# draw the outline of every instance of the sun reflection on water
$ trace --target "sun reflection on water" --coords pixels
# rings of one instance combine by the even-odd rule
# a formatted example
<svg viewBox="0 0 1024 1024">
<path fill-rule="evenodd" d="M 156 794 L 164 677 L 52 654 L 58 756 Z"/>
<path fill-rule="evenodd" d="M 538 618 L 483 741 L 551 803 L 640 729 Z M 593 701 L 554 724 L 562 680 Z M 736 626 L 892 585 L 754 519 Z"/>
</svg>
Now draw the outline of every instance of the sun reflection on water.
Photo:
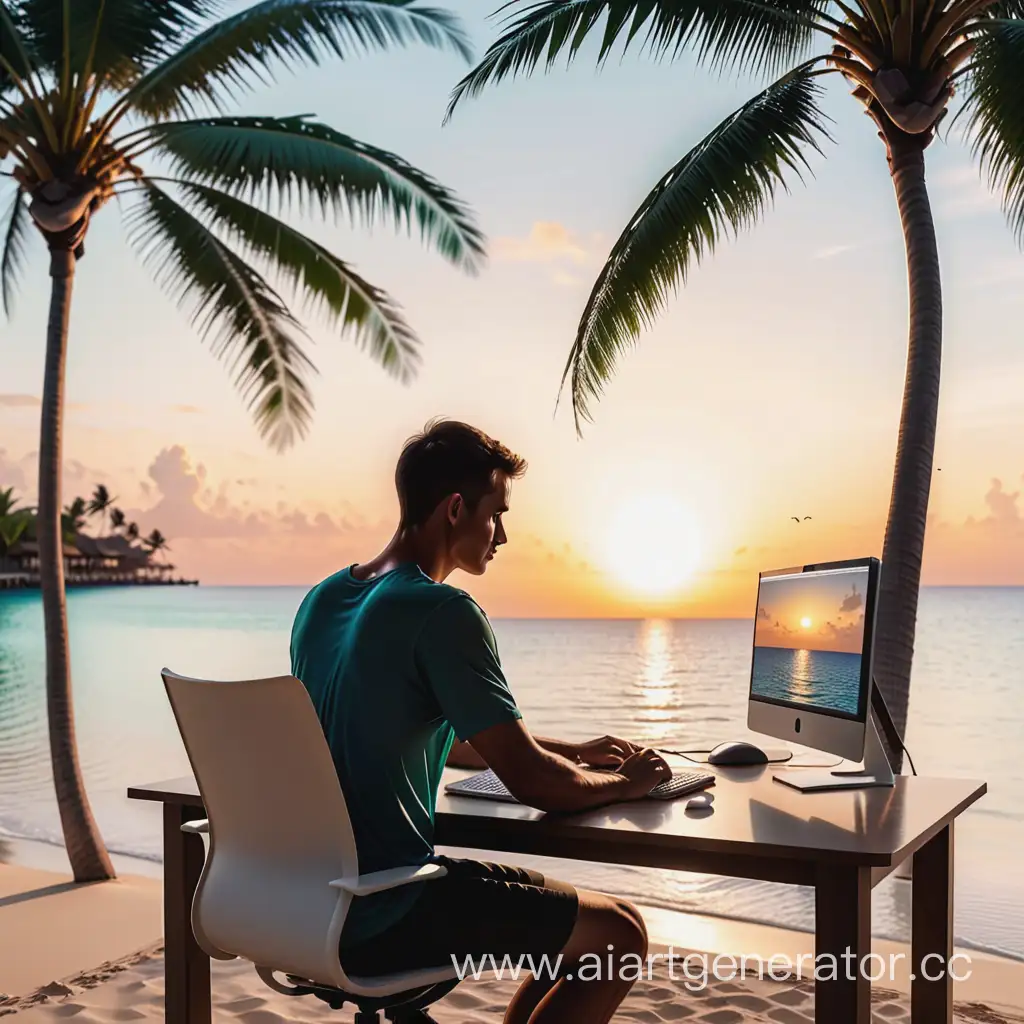
<svg viewBox="0 0 1024 1024">
<path fill-rule="evenodd" d="M 643 623 L 639 637 L 640 657 L 640 673 L 634 688 L 638 702 L 638 717 L 644 724 L 645 735 L 643 739 L 650 743 L 664 739 L 674 733 L 677 716 L 675 666 L 672 654 L 671 624 L 664 620 L 648 620 Z"/>
</svg>

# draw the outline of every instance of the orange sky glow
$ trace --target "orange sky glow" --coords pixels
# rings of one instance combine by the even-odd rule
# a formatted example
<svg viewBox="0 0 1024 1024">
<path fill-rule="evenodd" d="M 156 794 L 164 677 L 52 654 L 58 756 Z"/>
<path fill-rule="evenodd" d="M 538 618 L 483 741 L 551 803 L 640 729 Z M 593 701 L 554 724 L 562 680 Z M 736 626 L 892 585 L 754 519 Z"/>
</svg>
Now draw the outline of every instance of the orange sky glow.
<svg viewBox="0 0 1024 1024">
<path fill-rule="evenodd" d="M 838 145 L 750 231 L 717 247 L 627 354 L 578 439 L 568 394 L 555 410 L 559 380 L 586 300 L 613 243 L 655 181 L 717 123 L 753 94 L 753 79 L 709 76 L 690 62 L 612 61 L 597 75 L 591 62 L 494 89 L 440 126 L 450 87 L 464 71 L 452 55 L 412 48 L 304 71 L 243 98 L 239 114 L 312 112 L 339 130 L 394 151 L 454 189 L 473 209 L 488 238 L 488 265 L 476 278 L 460 273 L 406 235 L 289 213 L 291 220 L 397 299 L 423 343 L 422 370 L 408 387 L 390 378 L 355 346 L 309 317 L 315 415 L 309 435 L 285 455 L 274 454 L 261 442 L 227 372 L 126 244 L 114 203 L 97 213 L 76 275 L 67 376 L 64 501 L 106 483 L 129 518 L 167 535 L 177 572 L 211 585 L 309 585 L 342 566 L 370 558 L 389 540 L 396 518 L 393 466 L 404 440 L 439 414 L 473 422 L 528 459 L 529 471 L 513 486 L 505 546 L 482 578 L 453 575 L 494 617 L 753 617 L 760 570 L 881 554 L 904 381 L 908 327 L 905 253 L 884 152 L 858 105 L 840 88 L 825 103 Z M 1018 340 L 1024 312 L 1024 258 L 963 145 L 935 146 L 928 150 L 929 183 L 942 255 L 945 313 L 942 391 L 923 578 L 925 585 L 1024 585 L 1024 351 Z M 34 238 L 12 318 L 0 326 L 0 483 L 33 501 L 49 279 L 41 242 Z M 454 0 L 480 52 L 495 34 L 489 6 Z M 683 87 L 687 98 L 666 121 L 664 97 Z"/>
</svg>

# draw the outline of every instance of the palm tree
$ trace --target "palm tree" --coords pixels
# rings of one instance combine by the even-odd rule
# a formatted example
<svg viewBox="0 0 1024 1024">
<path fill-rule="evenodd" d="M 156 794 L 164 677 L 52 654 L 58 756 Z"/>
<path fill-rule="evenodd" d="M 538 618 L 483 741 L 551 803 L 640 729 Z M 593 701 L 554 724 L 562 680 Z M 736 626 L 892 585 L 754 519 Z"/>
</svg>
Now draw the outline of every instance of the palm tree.
<svg viewBox="0 0 1024 1024">
<path fill-rule="evenodd" d="M 142 541 L 152 554 L 171 551 L 168 542 L 159 529 L 154 528 L 149 535 Z"/>
<path fill-rule="evenodd" d="M 17 509 L 19 501 L 14 495 L 14 487 L 12 486 L 5 489 L 0 489 L 0 517 L 6 517 L 12 515 Z"/>
<path fill-rule="evenodd" d="M 262 0 L 213 24 L 206 21 L 221 5 L 212 0 L 0 0 L 0 174 L 15 185 L 0 243 L 0 285 L 8 311 L 33 224 L 47 244 L 52 282 L 43 386 L 39 468 L 40 573 L 47 644 L 47 697 L 55 784 L 69 858 L 77 881 L 114 876 L 88 804 L 74 743 L 59 517 L 64 384 L 72 285 L 91 219 L 115 197 L 126 212 L 129 240 L 169 294 L 191 304 L 198 329 L 229 367 L 261 434 L 280 450 L 305 433 L 313 411 L 302 326 L 273 282 L 282 284 L 364 348 L 386 370 L 404 381 L 417 369 L 418 341 L 390 297 L 321 245 L 265 210 L 271 206 L 334 213 L 365 225 L 385 220 L 412 230 L 456 266 L 473 271 L 483 256 L 483 240 L 465 206 L 447 188 L 390 152 L 361 142 L 305 115 L 288 117 L 233 116 L 225 113 L 226 102 L 269 77 L 279 64 L 299 65 L 417 42 L 469 56 L 466 38 L 451 14 L 406 0 Z"/>
<path fill-rule="evenodd" d="M 128 523 L 127 527 L 125 529 L 125 537 L 131 542 L 138 540 L 140 536 L 140 528 L 136 522 L 133 521 Z"/>
<path fill-rule="evenodd" d="M 68 544 L 73 543 L 76 535 L 84 530 L 87 512 L 87 504 L 84 498 L 76 497 L 71 504 L 64 508 L 61 515 L 61 531 L 63 542 Z"/>
<path fill-rule="evenodd" d="M 14 496 L 14 487 L 0 489 L 0 563 L 7 556 L 10 551 L 27 532 L 33 521 L 32 511 L 24 507 L 19 507 L 19 501 Z"/>
<path fill-rule="evenodd" d="M 118 533 L 124 527 L 126 520 L 124 513 L 120 508 L 113 507 L 110 512 L 110 525 L 112 533 Z"/>
<path fill-rule="evenodd" d="M 105 527 L 108 512 L 117 498 L 111 496 L 105 485 L 100 484 L 95 487 L 92 499 L 89 501 L 87 511 L 90 516 L 97 515 L 101 515 L 101 530 Z"/>
<path fill-rule="evenodd" d="M 600 35 L 598 62 L 603 64 L 618 41 L 670 59 L 689 47 L 703 63 L 782 76 L 725 120 L 664 175 L 640 206 L 613 247 L 584 309 L 561 382 L 569 382 L 578 432 L 611 377 L 618 359 L 653 321 L 696 264 L 728 234 L 754 225 L 791 176 L 801 176 L 809 154 L 827 140 L 826 119 L 818 104 L 827 74 L 842 74 L 873 119 L 886 150 L 906 244 L 910 294 L 909 353 L 892 491 L 885 537 L 877 639 L 876 675 L 901 731 L 906 723 L 921 565 L 935 441 L 942 339 L 942 301 L 937 246 L 926 182 L 924 154 L 958 84 L 965 90 L 966 133 L 1021 242 L 1024 230 L 1024 0 L 512 0 L 511 24 L 454 92 L 447 116 L 460 101 L 503 79 L 553 65 L 561 54 L 573 60 L 588 35 Z"/>
</svg>

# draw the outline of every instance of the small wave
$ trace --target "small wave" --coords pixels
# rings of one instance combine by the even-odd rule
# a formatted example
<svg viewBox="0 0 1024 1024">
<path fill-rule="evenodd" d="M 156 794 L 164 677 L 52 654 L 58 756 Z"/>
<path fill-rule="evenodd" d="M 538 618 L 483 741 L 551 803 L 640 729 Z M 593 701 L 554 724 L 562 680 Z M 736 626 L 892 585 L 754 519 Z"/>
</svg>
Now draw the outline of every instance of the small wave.
<svg viewBox="0 0 1024 1024">
<path fill-rule="evenodd" d="M 37 843 L 63 850 L 65 844 L 62 839 L 56 838 L 51 834 L 28 831 L 19 831 L 0 825 L 0 841 L 5 839 Z M 153 863 L 162 863 L 162 855 L 116 844 L 107 844 L 107 850 L 110 854 Z"/>
</svg>

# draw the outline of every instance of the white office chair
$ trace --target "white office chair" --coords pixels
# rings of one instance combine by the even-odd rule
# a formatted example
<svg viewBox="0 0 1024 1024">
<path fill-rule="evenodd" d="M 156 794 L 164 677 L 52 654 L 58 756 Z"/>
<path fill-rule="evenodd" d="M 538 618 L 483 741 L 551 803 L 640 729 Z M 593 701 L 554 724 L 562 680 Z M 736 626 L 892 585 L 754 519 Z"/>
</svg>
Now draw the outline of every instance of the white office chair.
<svg viewBox="0 0 1024 1024">
<path fill-rule="evenodd" d="M 430 1021 L 422 1008 L 450 991 L 457 982 L 452 967 L 359 978 L 347 976 L 339 960 L 339 938 L 352 898 L 440 877 L 446 873 L 441 865 L 395 868 L 360 876 L 353 832 L 337 773 L 317 715 L 302 683 L 290 676 L 253 681 L 215 682 L 185 678 L 165 669 L 162 677 L 209 818 L 184 824 L 183 831 L 209 835 L 207 855 L 192 906 L 192 926 L 197 942 L 212 958 L 250 960 L 269 987 L 290 995 L 314 994 L 339 1009 L 347 1000 L 357 1005 L 357 1023 L 377 1022 L 379 1010 L 393 1022 Z M 290 985 L 276 979 L 275 972 L 287 975 Z"/>
</svg>

